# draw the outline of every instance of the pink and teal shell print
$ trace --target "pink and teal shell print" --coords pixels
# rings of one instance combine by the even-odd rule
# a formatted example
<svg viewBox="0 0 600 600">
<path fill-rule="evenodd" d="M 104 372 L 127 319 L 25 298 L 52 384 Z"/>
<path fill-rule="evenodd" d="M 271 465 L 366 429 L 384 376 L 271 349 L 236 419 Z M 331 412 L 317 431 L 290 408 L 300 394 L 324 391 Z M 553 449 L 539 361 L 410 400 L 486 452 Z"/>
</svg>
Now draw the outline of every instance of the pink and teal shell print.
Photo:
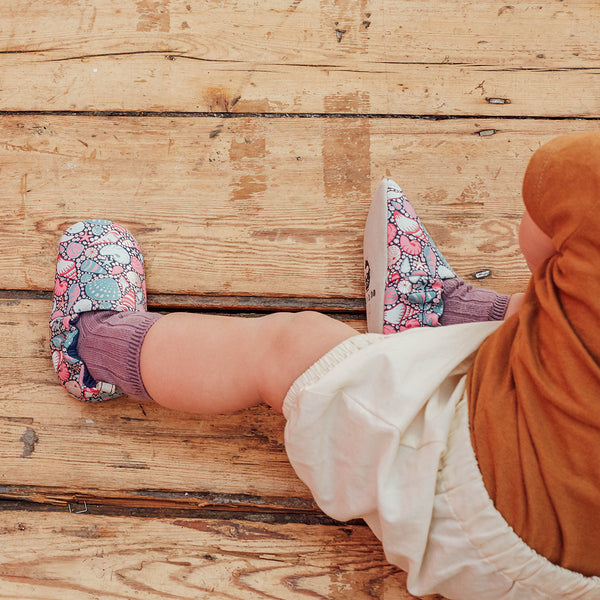
<svg viewBox="0 0 600 600">
<path fill-rule="evenodd" d="M 77 341 L 78 337 L 77 320 L 80 313 L 99 310 L 124 311 L 146 311 L 146 291 L 143 258 L 138 243 L 128 230 L 108 220 L 90 220 L 77 223 L 67 229 L 60 241 L 54 290 L 54 298 L 50 322 L 52 359 L 61 384 L 72 394 L 87 401 L 100 401 L 118 395 L 114 387 L 94 380 L 77 354 Z"/>
<path fill-rule="evenodd" d="M 439 319 L 443 312 L 442 291 L 442 280 L 456 276 L 447 262 L 436 246 L 402 190 L 393 181 L 389 180 L 387 196 L 387 233 L 388 265 L 384 304 L 384 320 L 383 333 L 393 333 L 414 327 L 439 325 Z"/>
</svg>

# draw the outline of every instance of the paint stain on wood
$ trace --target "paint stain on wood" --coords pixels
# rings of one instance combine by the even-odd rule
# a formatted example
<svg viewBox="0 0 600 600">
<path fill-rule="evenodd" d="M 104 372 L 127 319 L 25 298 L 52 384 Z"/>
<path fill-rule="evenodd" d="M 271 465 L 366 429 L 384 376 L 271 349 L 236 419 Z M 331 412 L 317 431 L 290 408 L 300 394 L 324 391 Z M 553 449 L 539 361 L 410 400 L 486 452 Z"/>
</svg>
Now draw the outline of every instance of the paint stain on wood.
<svg viewBox="0 0 600 600">
<path fill-rule="evenodd" d="M 4 421 L 25 424 L 33 424 L 34 421 L 33 418 L 27 417 L 9 417 L 1 416 L 0 419 Z M 11 303 L 3 302 L 3 306 L 16 306 L 20 305 L 20 302 Z"/>
<path fill-rule="evenodd" d="M 138 0 L 136 6 L 139 17 L 137 25 L 137 31 L 148 32 L 153 31 L 170 32 L 170 13 L 169 8 L 170 0 Z"/>
<path fill-rule="evenodd" d="M 339 239 L 339 232 L 336 230 L 319 230 L 314 227 L 310 228 L 297 227 L 295 228 L 286 228 L 278 227 L 274 229 L 266 227 L 258 231 L 254 231 L 250 233 L 251 238 L 255 239 L 266 240 L 270 242 L 292 242 L 308 244 L 329 243 L 333 246 Z M 284 445 L 274 445 L 273 448 L 283 451 Z"/>
<path fill-rule="evenodd" d="M 24 217 L 25 215 L 26 194 L 29 192 L 27 185 L 27 173 L 25 173 L 21 178 L 20 193 L 22 204 L 22 211 Z"/>
<path fill-rule="evenodd" d="M 231 141 L 229 153 L 230 160 L 234 162 L 246 159 L 263 159 L 266 155 L 266 142 L 264 138 L 250 139 L 246 136 L 240 141 L 234 139 Z"/>
<path fill-rule="evenodd" d="M 239 100 L 240 96 L 232 97 L 229 91 L 219 85 L 215 87 L 207 87 L 203 92 L 203 99 L 205 104 L 210 112 L 230 112 L 230 110 Z"/>
<path fill-rule="evenodd" d="M 106 537 L 115 537 L 112 535 L 107 535 L 106 532 L 101 531 L 97 525 L 92 525 L 88 527 L 74 528 L 61 528 L 57 533 L 62 536 L 73 537 L 84 539 L 93 540 Z"/>
<path fill-rule="evenodd" d="M 474 207 L 481 207 L 485 206 L 485 202 L 490 196 L 485 183 L 479 176 L 476 176 L 474 180 L 467 184 L 459 196 L 457 202 L 449 203 L 449 206 Z"/>
<path fill-rule="evenodd" d="M 368 92 L 355 92 L 347 94 L 338 94 L 326 96 L 324 100 L 324 108 L 326 113 L 368 113 L 370 110 L 370 97 Z"/>
<path fill-rule="evenodd" d="M 237 201 L 241 200 L 244 201 L 256 196 L 262 195 L 267 189 L 264 175 L 258 173 L 255 175 L 241 175 L 232 186 L 232 200 Z"/>
<path fill-rule="evenodd" d="M 267 155 L 266 142 L 264 134 L 258 126 L 254 125 L 245 130 L 243 137 L 231 140 L 229 150 L 229 158 L 234 176 L 231 187 L 231 197 L 232 201 L 245 200 L 264 194 L 267 189 L 266 176 L 264 172 L 265 159 Z"/>
<path fill-rule="evenodd" d="M 173 525 L 211 534 L 215 534 L 224 537 L 237 540 L 243 540 L 276 539 L 285 540 L 292 539 L 288 535 L 273 530 L 231 521 L 178 520 L 173 522 Z"/>
<path fill-rule="evenodd" d="M 331 199 L 356 194 L 366 197 L 370 196 L 370 167 L 371 163 L 370 154 L 370 120 L 361 118 L 354 120 L 347 119 L 342 126 L 339 122 L 326 123 L 323 138 L 323 177 L 326 197 Z M 325 99 L 325 111 L 331 113 L 360 113 L 368 111 L 369 99 L 367 93 L 354 93 L 347 95 L 335 95 Z"/>
<path fill-rule="evenodd" d="M 21 437 L 20 440 L 24 445 L 22 456 L 22 458 L 31 458 L 31 456 L 35 450 L 35 445 L 39 442 L 39 438 L 36 432 L 31 428 L 27 428 L 25 432 Z"/>
</svg>

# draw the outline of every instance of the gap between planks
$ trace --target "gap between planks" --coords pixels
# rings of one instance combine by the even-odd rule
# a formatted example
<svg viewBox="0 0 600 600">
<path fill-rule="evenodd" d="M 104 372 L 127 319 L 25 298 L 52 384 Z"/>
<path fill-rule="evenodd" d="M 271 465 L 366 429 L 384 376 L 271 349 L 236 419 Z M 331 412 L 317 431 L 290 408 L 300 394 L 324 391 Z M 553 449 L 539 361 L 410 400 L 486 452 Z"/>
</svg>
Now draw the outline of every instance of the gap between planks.
<svg viewBox="0 0 600 600">
<path fill-rule="evenodd" d="M 281 296 L 221 296 L 209 295 L 205 296 L 185 294 L 148 294 L 148 308 L 159 311 L 166 310 L 171 312 L 184 311 L 212 313 L 226 313 L 233 312 L 237 314 L 241 311 L 248 313 L 261 313 L 280 311 L 314 310 L 327 313 L 334 313 L 338 316 L 351 319 L 364 318 L 365 314 L 365 303 L 363 299 L 351 298 L 330 298 Z M 5 289 L 0 291 L 0 300 L 41 300 L 51 302 L 53 292 L 41 290 Z"/>
<path fill-rule="evenodd" d="M 479 119 L 510 120 L 572 121 L 600 121 L 600 116 L 558 116 L 504 114 L 500 115 L 472 114 L 459 115 L 437 114 L 383 113 L 336 112 L 244 112 L 160 111 L 108 110 L 10 110 L 0 111 L 0 116 L 50 116 L 97 117 L 188 118 L 238 118 L 293 119 L 355 119 L 359 118 L 372 119 L 393 119 L 434 121 Z M 488 104 L 512 104 L 508 99 L 490 97 L 485 99 Z"/>
<path fill-rule="evenodd" d="M 0 489 L 0 514 L 8 512 L 60 513 L 83 514 L 113 517 L 126 517 L 150 519 L 163 518 L 180 518 L 204 520 L 235 520 L 275 524 L 292 524 L 315 525 L 338 527 L 368 527 L 362 519 L 356 519 L 341 523 L 331 518 L 316 508 L 303 510 L 262 510 L 256 506 L 247 506 L 235 505 L 236 498 L 232 494 L 230 499 L 235 503 L 232 507 L 224 504 L 220 507 L 213 505 L 208 507 L 186 506 L 182 504 L 159 504 L 155 506 L 135 505 L 122 501 L 107 502 L 102 498 L 82 497 L 66 498 L 60 502 L 40 502 L 16 497 L 12 499 L 4 497 L 3 491 L 7 486 Z M 165 491 L 165 495 L 175 494 Z M 27 492 L 23 496 L 27 499 Z M 300 499 L 305 504 L 310 504 Z"/>
</svg>

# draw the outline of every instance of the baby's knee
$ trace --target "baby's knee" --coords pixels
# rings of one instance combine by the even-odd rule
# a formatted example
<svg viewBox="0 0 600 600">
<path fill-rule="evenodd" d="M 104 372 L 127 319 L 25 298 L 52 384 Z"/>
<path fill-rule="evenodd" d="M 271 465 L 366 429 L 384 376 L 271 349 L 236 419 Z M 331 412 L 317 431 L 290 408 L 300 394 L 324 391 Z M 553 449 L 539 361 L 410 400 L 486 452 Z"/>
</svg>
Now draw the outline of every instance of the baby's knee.
<svg viewBox="0 0 600 600">
<path fill-rule="evenodd" d="M 322 327 L 327 327 L 332 322 L 336 322 L 333 318 L 317 311 L 303 310 L 303 311 L 292 313 L 278 313 L 279 317 L 285 319 L 287 322 L 286 330 L 304 331 L 309 330 L 317 330 Z"/>
<path fill-rule="evenodd" d="M 322 356 L 339 343 L 357 333 L 354 329 L 343 323 L 320 313 L 312 311 L 304 311 L 296 313 L 275 313 L 258 319 L 258 333 L 264 353 L 259 362 L 259 386 L 263 400 L 280 411 L 284 397 L 296 378 L 300 375 Z"/>
<path fill-rule="evenodd" d="M 287 360 L 292 356 L 296 356 L 302 348 L 314 344 L 317 339 L 330 330 L 332 326 L 336 327 L 338 322 L 330 317 L 315 311 L 302 311 L 294 313 L 285 313 L 281 312 L 268 315 L 260 319 L 263 338 L 267 343 L 268 350 L 271 354 L 270 358 L 276 361 Z"/>
</svg>

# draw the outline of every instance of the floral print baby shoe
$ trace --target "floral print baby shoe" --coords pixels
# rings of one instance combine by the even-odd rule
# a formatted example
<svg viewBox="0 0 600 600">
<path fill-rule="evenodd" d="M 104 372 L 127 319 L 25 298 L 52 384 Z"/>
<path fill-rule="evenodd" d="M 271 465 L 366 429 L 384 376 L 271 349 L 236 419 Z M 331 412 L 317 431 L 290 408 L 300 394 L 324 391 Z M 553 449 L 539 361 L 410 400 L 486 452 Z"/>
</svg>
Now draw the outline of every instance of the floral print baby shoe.
<svg viewBox="0 0 600 600">
<path fill-rule="evenodd" d="M 387 334 L 399 332 L 413 327 L 438 325 L 443 312 L 442 289 L 442 280 L 457 276 L 438 249 L 410 203 L 398 185 L 390 179 L 384 179 L 375 192 L 367 220 L 364 239 L 365 281 L 368 331 Z"/>
<path fill-rule="evenodd" d="M 143 259 L 139 244 L 126 228 L 107 220 L 96 219 L 79 222 L 68 228 L 60 240 L 50 324 L 50 345 L 54 367 L 60 382 L 67 391 L 79 399 L 91 402 L 99 402 L 121 395 L 114 385 L 96 381 L 87 370 L 77 351 L 78 332 L 77 323 L 80 313 L 99 310 L 122 311 L 145 311 L 147 303 Z"/>
</svg>

